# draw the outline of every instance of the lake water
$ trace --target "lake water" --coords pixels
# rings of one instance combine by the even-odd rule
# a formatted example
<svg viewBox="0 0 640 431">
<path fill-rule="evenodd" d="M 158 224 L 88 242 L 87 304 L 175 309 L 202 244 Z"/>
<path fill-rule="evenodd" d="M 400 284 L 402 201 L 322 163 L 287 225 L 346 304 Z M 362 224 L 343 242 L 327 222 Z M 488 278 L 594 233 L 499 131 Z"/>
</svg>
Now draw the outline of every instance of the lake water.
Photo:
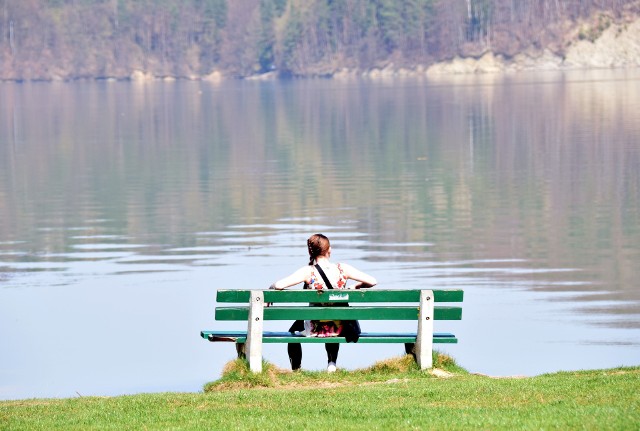
<svg viewBox="0 0 640 431">
<path fill-rule="evenodd" d="M 220 288 L 263 288 L 307 263 L 306 237 L 320 231 L 332 238 L 333 261 L 345 261 L 377 277 L 381 288 L 464 288 L 463 321 L 436 323 L 436 330 L 456 333 L 460 344 L 438 346 L 470 371 L 494 375 L 535 375 L 551 371 L 640 365 L 640 70 L 455 77 L 440 80 L 232 82 L 150 82 L 0 83 L 0 399 L 102 395 L 163 391 L 197 391 L 220 375 L 223 365 L 236 356 L 233 343 L 213 344 L 199 338 L 199 330 L 239 326 L 214 323 L 215 291 Z M 401 353 L 400 346 L 342 345 L 338 365 L 352 370 Z M 304 346 L 303 368 L 324 369 L 326 359 L 322 346 Z M 288 366 L 284 345 L 265 345 L 265 358 L 284 368 Z M 364 331 L 380 329 L 377 322 L 362 322 Z M 267 329 L 285 329 L 285 322 Z M 403 322 L 397 329 L 413 329 Z"/>
</svg>

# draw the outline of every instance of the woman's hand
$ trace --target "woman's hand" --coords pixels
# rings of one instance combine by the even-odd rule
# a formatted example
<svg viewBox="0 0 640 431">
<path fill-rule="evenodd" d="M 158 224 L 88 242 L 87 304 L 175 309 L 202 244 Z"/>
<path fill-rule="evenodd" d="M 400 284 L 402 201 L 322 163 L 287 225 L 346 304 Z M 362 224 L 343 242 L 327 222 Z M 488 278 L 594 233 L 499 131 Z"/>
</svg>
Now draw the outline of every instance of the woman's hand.
<svg viewBox="0 0 640 431">
<path fill-rule="evenodd" d="M 372 288 L 374 285 L 363 282 L 360 282 L 356 284 L 352 287 L 355 289 Z"/>
</svg>

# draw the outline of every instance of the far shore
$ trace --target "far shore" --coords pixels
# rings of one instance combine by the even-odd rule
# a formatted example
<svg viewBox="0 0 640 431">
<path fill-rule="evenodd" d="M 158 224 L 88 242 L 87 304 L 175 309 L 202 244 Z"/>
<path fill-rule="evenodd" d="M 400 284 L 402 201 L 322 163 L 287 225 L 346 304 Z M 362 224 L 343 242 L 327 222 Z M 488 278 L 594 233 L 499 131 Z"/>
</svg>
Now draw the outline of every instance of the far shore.
<svg viewBox="0 0 640 431">
<path fill-rule="evenodd" d="M 0 79 L 1 82 L 62 82 L 95 80 L 102 81 L 128 81 L 142 83 L 148 82 L 201 81 L 217 84 L 230 80 L 268 81 L 282 79 L 322 79 L 345 80 L 360 79 L 377 80 L 438 78 L 456 76 L 491 75 L 511 74 L 521 72 L 532 72 L 636 69 L 640 67 L 640 24 L 640 19 L 628 24 L 616 24 L 609 27 L 595 40 L 579 40 L 573 43 L 562 53 L 553 52 L 549 49 L 526 51 L 513 56 L 507 56 L 487 50 L 477 56 L 457 57 L 433 64 L 404 66 L 390 62 L 382 66 L 367 69 L 349 68 L 345 67 L 318 73 L 307 73 L 298 75 L 273 71 L 246 76 L 231 76 L 220 70 L 214 70 L 205 75 L 187 75 L 183 76 L 159 75 L 150 71 L 136 70 L 117 76 L 105 76 L 81 77 L 53 75 L 27 79 L 17 78 Z"/>
</svg>

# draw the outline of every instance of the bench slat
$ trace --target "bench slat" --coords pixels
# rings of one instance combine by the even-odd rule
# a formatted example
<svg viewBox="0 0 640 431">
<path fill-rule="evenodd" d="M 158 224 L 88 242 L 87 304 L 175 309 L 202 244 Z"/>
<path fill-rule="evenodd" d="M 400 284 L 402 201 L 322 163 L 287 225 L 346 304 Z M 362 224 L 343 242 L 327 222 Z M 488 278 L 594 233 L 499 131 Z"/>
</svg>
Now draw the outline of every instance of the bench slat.
<svg viewBox="0 0 640 431">
<path fill-rule="evenodd" d="M 264 320 L 394 320 L 417 320 L 419 311 L 418 306 L 374 306 L 340 307 L 278 306 L 272 306 L 264 309 Z M 249 307 L 215 307 L 215 320 L 228 321 L 247 321 Z M 462 307 L 456 307 L 436 306 L 434 312 L 434 320 L 461 320 L 462 314 Z"/>
<path fill-rule="evenodd" d="M 265 332 L 263 335 L 263 343 L 347 343 L 345 337 L 331 337 L 327 338 L 307 337 L 299 335 L 293 335 L 288 332 Z M 361 333 L 358 343 L 416 343 L 416 333 L 365 333 Z M 201 337 L 213 342 L 227 342 L 246 343 L 246 331 L 201 331 Z M 433 333 L 433 343 L 457 343 L 457 339 L 453 334 L 447 333 Z"/>
<path fill-rule="evenodd" d="M 339 302 L 365 303 L 370 302 L 419 302 L 420 290 L 405 290 L 361 289 L 357 290 L 349 289 L 335 289 L 333 290 L 264 290 L 265 302 L 280 303 L 306 303 Z M 248 303 L 251 290 L 218 290 L 216 297 L 218 303 Z M 434 302 L 463 302 L 463 290 L 434 290 Z M 344 297 L 344 299 L 331 299 L 330 297 Z"/>
</svg>

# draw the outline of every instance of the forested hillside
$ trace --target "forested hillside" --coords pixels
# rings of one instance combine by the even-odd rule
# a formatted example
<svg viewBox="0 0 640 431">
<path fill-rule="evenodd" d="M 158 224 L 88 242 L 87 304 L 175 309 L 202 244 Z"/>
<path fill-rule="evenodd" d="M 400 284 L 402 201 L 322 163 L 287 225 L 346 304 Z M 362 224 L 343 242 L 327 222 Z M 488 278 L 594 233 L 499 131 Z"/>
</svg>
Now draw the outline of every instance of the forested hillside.
<svg viewBox="0 0 640 431">
<path fill-rule="evenodd" d="M 639 0 L 0 0 L 0 80 L 50 80 L 86 78 L 129 78 L 134 74 L 158 77 L 199 78 L 213 74 L 240 78 L 274 71 L 281 76 L 326 76 L 343 69 L 364 70 L 392 65 L 407 68 L 422 67 L 457 56 L 479 56 L 488 51 L 508 58 L 526 50 L 549 50 L 559 56 L 574 41 L 582 39 L 593 40 L 609 26 L 637 16 L 640 6 Z"/>
</svg>

